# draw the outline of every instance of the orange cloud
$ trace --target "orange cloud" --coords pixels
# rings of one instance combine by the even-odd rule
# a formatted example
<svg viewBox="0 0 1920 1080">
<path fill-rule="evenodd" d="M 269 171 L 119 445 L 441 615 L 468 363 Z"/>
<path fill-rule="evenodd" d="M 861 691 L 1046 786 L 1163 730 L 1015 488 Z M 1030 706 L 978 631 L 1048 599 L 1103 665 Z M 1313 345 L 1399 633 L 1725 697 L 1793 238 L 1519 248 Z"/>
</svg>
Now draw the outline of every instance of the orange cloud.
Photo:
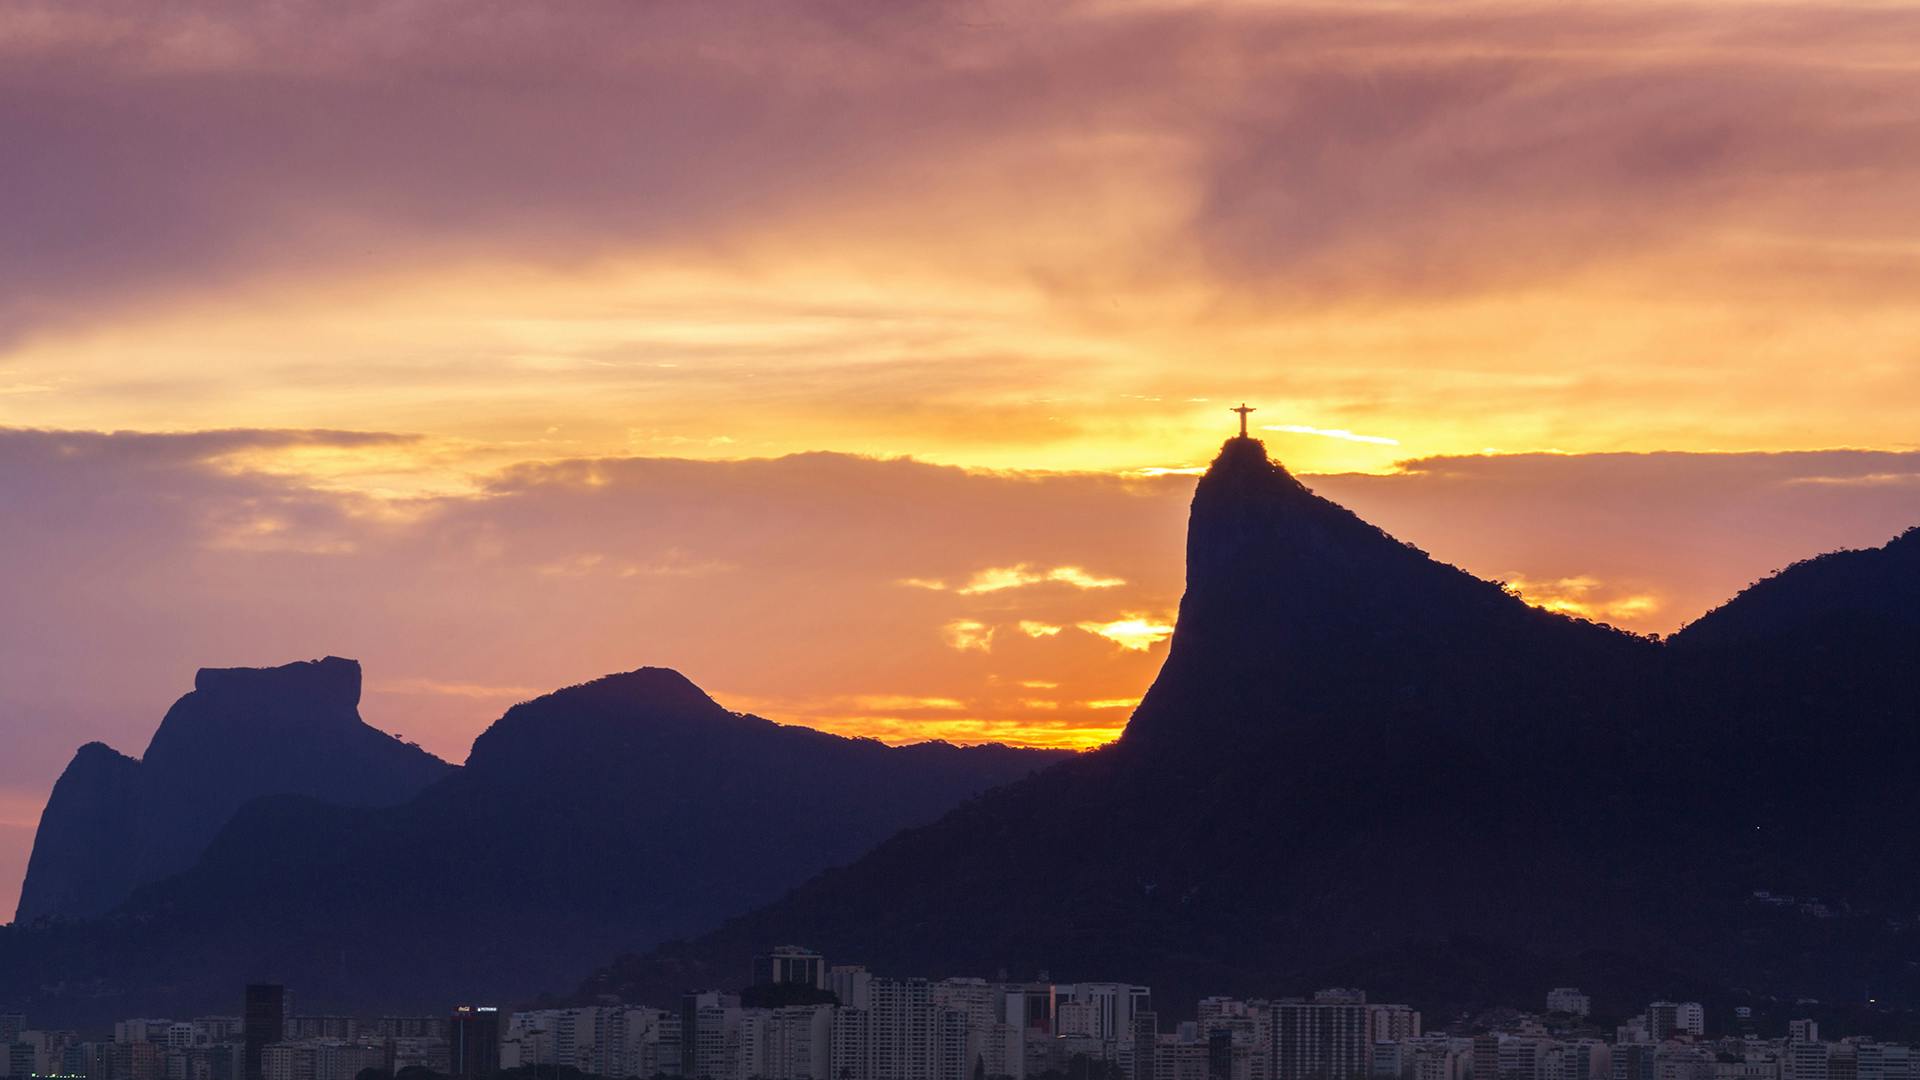
<svg viewBox="0 0 1920 1080">
<path fill-rule="evenodd" d="M 1049 583 L 1065 584 L 1080 589 L 1106 589 L 1126 584 L 1122 578 L 1096 576 L 1076 566 L 1062 566 L 1044 570 L 1031 569 L 1025 563 L 1010 567 L 990 568 L 978 572 L 957 591 L 964 595 L 974 595 Z"/>
<path fill-rule="evenodd" d="M 1172 623 L 1150 617 L 1133 615 L 1106 622 L 1086 621 L 1077 624 L 1079 629 L 1106 639 L 1124 648 L 1136 651 L 1145 651 L 1154 645 L 1170 637 L 1174 629 Z"/>
<path fill-rule="evenodd" d="M 907 743 L 936 740 L 965 744 L 999 742 L 1009 745 L 1053 749 L 1083 750 L 1099 746 L 1111 741 L 1119 733 L 1116 725 L 1077 726 L 1062 724 L 1035 726 L 1016 719 L 974 718 L 933 719 L 921 717 L 906 719 L 890 716 L 853 715 L 833 716 L 815 716 L 808 717 L 807 726 L 844 735 L 874 738 L 893 743 Z"/>
<path fill-rule="evenodd" d="M 427 694 L 479 700 L 514 702 L 528 700 L 550 691 L 553 687 L 521 686 L 501 686 L 469 682 L 440 680 L 424 677 L 380 678 L 367 681 L 366 691 L 370 693 L 389 694 Z"/>
<path fill-rule="evenodd" d="M 1299 424 L 1263 425 L 1262 431 L 1316 436 L 1354 442 L 1386 446 L 1400 446 L 1399 440 L 1383 436 L 1357 434 L 1346 429 L 1336 428 L 1322 428 Z"/>
<path fill-rule="evenodd" d="M 986 624 L 973 619 L 957 619 L 947 622 L 942 629 L 946 643 L 955 650 L 964 651 L 973 650 L 983 652 L 991 651 L 995 630 Z"/>
<path fill-rule="evenodd" d="M 950 711 L 964 709 L 966 705 L 958 699 L 939 697 L 923 697 L 911 695 L 883 694 L 879 695 L 858 695 L 853 700 L 856 707 L 863 710 L 886 711 L 937 710 Z"/>
<path fill-rule="evenodd" d="M 1598 621 L 1628 625 L 1649 618 L 1661 610 L 1662 604 L 1656 596 L 1644 593 L 1620 594 L 1595 578 L 1582 575 L 1550 581 L 1531 581 L 1519 575 L 1509 575 L 1505 581 L 1507 589 L 1533 605 L 1552 611 Z"/>
<path fill-rule="evenodd" d="M 899 584 L 931 591 L 954 591 L 961 595 L 979 595 L 1045 584 L 1064 584 L 1079 589 L 1108 589 L 1127 584 L 1123 579 L 1094 575 L 1077 566 L 1062 566 L 1042 570 L 1022 563 L 1005 567 L 991 567 L 974 572 L 965 583 L 955 587 L 940 579 L 918 577 L 901 579 Z"/>
</svg>

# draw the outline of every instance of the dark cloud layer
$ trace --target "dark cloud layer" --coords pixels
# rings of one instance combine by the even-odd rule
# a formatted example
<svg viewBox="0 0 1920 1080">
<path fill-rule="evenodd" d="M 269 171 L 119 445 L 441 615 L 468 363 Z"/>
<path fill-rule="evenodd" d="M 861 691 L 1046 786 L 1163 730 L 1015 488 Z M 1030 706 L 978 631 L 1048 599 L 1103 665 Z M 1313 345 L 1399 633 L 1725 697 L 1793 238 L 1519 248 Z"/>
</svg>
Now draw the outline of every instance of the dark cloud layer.
<svg viewBox="0 0 1920 1080">
<path fill-rule="evenodd" d="M 0 259 L 5 324 L 16 331 L 202 286 L 487 258 L 562 264 L 629 253 L 713 253 L 831 237 L 884 247 L 944 241 L 943 258 L 1043 282 L 1059 274 L 1153 281 L 1172 271 L 1263 298 L 1443 291 L 1535 281 L 1596 260 L 1658 256 L 1677 239 L 1763 234 L 1823 245 L 1915 238 L 1904 198 L 1920 162 L 1914 67 L 1899 44 L 1920 34 L 1920 13 L 1882 6 L 1764 5 L 1730 18 L 1724 5 L 1193 6 L 989 3 L 626 4 L 423 3 L 138 3 L 14 3 L 0 19 L 0 175 L 13 227 Z M 1115 262 L 1056 264 L 1020 236 L 1039 227 L 1107 238 Z M 1138 210 L 1133 237 L 1114 220 L 1114 198 Z M 1856 258 L 1851 271 L 1872 276 L 1893 268 Z"/>
</svg>

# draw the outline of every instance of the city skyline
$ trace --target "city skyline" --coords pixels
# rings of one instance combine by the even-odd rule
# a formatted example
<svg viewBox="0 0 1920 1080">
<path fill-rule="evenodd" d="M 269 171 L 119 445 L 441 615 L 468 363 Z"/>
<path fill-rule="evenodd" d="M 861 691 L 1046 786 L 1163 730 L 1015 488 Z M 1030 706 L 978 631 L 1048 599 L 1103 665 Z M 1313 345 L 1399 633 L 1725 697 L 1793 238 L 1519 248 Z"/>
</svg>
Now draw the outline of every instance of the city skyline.
<svg viewBox="0 0 1920 1080">
<path fill-rule="evenodd" d="M 350 1011 L 301 1013 L 293 987 L 248 984 L 244 1016 L 120 1019 L 106 1032 L 44 1030 L 22 1015 L 0 1015 L 0 1040 L 10 1047 L 1 1076 L 68 1075 L 103 1080 L 344 1080 L 484 1078 L 499 1074 L 728 1080 L 948 1080 L 1076 1076 L 1093 1066 L 1118 1080 L 1658 1080 L 1910 1080 L 1920 1065 L 1904 1041 L 1826 1028 L 1812 1015 L 1843 1016 L 1818 1002 L 1738 1004 L 1663 999 L 1629 1004 L 1616 991 L 1600 1003 L 1577 987 L 1557 986 L 1538 995 L 1545 1008 L 1494 1004 L 1437 1018 L 1350 986 L 1251 998 L 1212 995 L 1177 1004 L 1161 1001 L 1149 986 L 1120 981 L 944 977 L 882 976 L 798 946 L 781 946 L 754 959 L 751 979 L 737 989 L 687 990 L 677 1001 L 563 1002 L 530 1007 L 460 1004 L 438 1014 L 357 1017 Z"/>
</svg>

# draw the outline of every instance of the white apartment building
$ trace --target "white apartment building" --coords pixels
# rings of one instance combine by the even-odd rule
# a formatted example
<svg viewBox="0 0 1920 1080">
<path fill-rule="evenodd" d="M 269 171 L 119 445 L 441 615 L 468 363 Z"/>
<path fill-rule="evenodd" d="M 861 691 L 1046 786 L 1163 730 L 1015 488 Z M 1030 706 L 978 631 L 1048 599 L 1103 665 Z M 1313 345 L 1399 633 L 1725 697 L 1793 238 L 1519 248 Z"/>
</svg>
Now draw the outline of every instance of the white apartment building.
<svg viewBox="0 0 1920 1080">
<path fill-rule="evenodd" d="M 1347 1080 L 1368 1075 L 1371 1046 L 1367 1006 L 1359 1003 L 1301 1002 L 1279 1002 L 1272 1005 L 1271 1080 Z"/>
<path fill-rule="evenodd" d="M 1591 1000 L 1589 996 L 1577 988 L 1563 987 L 1550 990 L 1546 998 L 1546 1012 L 1583 1017 L 1591 1016 Z"/>
<path fill-rule="evenodd" d="M 1417 1038 L 1422 1034 L 1422 1019 L 1420 1013 L 1405 1005 L 1393 1004 L 1373 1004 L 1367 1006 L 1370 1041 L 1376 1043 Z"/>
<path fill-rule="evenodd" d="M 1830 1044 L 1808 1040 L 1793 1039 L 1788 1042 L 1783 1064 L 1783 1080 L 1829 1080 Z"/>
<path fill-rule="evenodd" d="M 1057 1029 L 1059 1034 L 1074 1034 L 1110 1042 L 1132 1042 L 1135 1014 L 1151 1010 L 1151 993 L 1148 987 L 1122 983 L 1102 982 L 1087 982 L 1055 986 L 1054 993 L 1056 1015 L 1068 1005 L 1085 1006 L 1084 1019 L 1077 1023 L 1078 1030 L 1069 1032 L 1063 1024 Z"/>
</svg>

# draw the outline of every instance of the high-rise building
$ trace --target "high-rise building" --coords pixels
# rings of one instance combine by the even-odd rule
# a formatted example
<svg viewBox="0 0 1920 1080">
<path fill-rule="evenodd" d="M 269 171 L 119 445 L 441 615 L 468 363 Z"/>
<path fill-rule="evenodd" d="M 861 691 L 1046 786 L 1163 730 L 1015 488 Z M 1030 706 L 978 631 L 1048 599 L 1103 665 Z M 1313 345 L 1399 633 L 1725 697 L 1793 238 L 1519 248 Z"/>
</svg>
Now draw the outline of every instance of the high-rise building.
<svg viewBox="0 0 1920 1080">
<path fill-rule="evenodd" d="M 1540 1072 L 1542 1080 L 1611 1080 L 1611 1054 L 1609 1045 L 1598 1039 L 1581 1039 L 1573 1042 L 1548 1044 L 1542 1058 Z"/>
<path fill-rule="evenodd" d="M 739 1011 L 737 1026 L 732 1033 L 731 1062 L 730 1068 L 731 1076 L 740 1080 L 771 1080 L 773 1072 L 770 1062 L 770 1047 L 773 1042 L 774 1010 L 755 1007 L 744 1007 Z"/>
<path fill-rule="evenodd" d="M 763 1054 L 763 1075 L 769 1080 L 830 1080 L 833 1008 L 829 1005 L 787 1006 L 772 1011 Z"/>
<path fill-rule="evenodd" d="M 1053 1034 L 1055 1021 L 1054 986 L 1043 981 L 1027 983 L 999 983 L 1003 1008 L 1003 1021 L 1033 1035 L 1044 1036 Z"/>
<path fill-rule="evenodd" d="M 462 1005 L 455 1008 L 450 1019 L 447 1038 L 449 1075 L 464 1080 L 486 1080 L 500 1071 L 500 1018 L 497 1007 Z"/>
<path fill-rule="evenodd" d="M 245 1080 L 264 1080 L 262 1054 L 266 1047 L 284 1040 L 288 1012 L 286 987 L 278 984 L 249 984 L 245 990 L 243 1014 L 245 1052 L 244 1056 Z"/>
<path fill-rule="evenodd" d="M 653 1077 L 659 1075 L 679 1075 L 683 1063 L 681 1021 L 679 1015 L 670 1011 L 647 1008 L 628 1008 L 623 1028 L 626 1051 L 625 1063 L 619 1075 L 638 1077 Z"/>
<path fill-rule="evenodd" d="M 1474 1036 L 1472 1041 L 1471 1060 L 1471 1070 L 1472 1080 L 1499 1080 L 1499 1065 L 1501 1037 L 1496 1031 Z"/>
<path fill-rule="evenodd" d="M 404 1036 L 386 1040 L 391 1051 L 392 1071 L 396 1074 L 409 1067 L 418 1067 L 442 1074 L 449 1072 L 448 1045 L 444 1037 L 424 1037 Z"/>
<path fill-rule="evenodd" d="M 923 979 L 874 979 L 870 986 L 872 1006 L 870 1063 L 874 1080 L 934 1080 L 940 1049 L 940 1015 L 946 1011 L 933 1003 L 931 983 Z"/>
<path fill-rule="evenodd" d="M 1546 1011 L 1550 1013 L 1558 1013 L 1582 1017 L 1591 1016 L 1591 998 L 1577 988 L 1563 987 L 1553 989 L 1548 992 L 1546 1000 Z"/>
<path fill-rule="evenodd" d="M 1024 1029 L 1006 1021 L 1008 986 L 976 978 L 950 978 L 934 984 L 930 993 L 934 1005 L 963 1017 L 965 1026 L 967 1073 L 970 1077 L 977 1071 L 987 1076 L 1019 1078 L 1024 1074 Z"/>
<path fill-rule="evenodd" d="M 313 1080 L 356 1080 L 360 1073 L 368 1069 L 385 1070 L 386 1054 L 384 1046 L 372 1041 L 325 1039 L 312 1043 L 313 1065 L 312 1072 Z"/>
<path fill-rule="evenodd" d="M 5 1068 L 5 1076 L 23 1078 L 33 1076 L 41 1070 L 36 1044 L 20 1040 L 17 1033 L 15 1037 L 0 1043 L 0 1065 Z"/>
<path fill-rule="evenodd" d="M 514 1012 L 503 1021 L 499 1067 L 503 1070 L 532 1066 L 565 1066 L 590 1075 L 612 1077 L 652 1077 L 659 1074 L 678 1075 L 684 1065 L 680 1037 L 680 1018 L 677 1013 L 644 1007 L 587 1006 L 582 1007 Z"/>
<path fill-rule="evenodd" d="M 1151 1080 L 1156 1074 L 1156 1059 L 1159 1040 L 1158 1035 L 1158 1016 L 1156 1011 L 1149 1009 L 1139 1009 L 1134 1012 L 1132 1037 L 1135 1080 Z"/>
<path fill-rule="evenodd" d="M 354 1039 L 358 1033 L 358 1022 L 351 1016 L 290 1016 L 287 1022 L 286 1037 L 290 1040 L 310 1040 L 317 1039 L 347 1041 Z"/>
<path fill-rule="evenodd" d="M 1611 1058 L 1611 1069 L 1613 1080 L 1655 1080 L 1657 1073 L 1657 1059 L 1658 1047 L 1651 1043 L 1633 1042 L 1615 1044 Z"/>
<path fill-rule="evenodd" d="M 1273 1004 L 1272 1047 L 1270 1058 L 1271 1080 L 1353 1080 L 1367 1076 L 1369 1069 L 1369 1019 L 1367 1006 L 1361 1003 L 1305 1002 L 1292 1001 Z"/>
<path fill-rule="evenodd" d="M 101 1077 L 107 1080 L 161 1080 L 164 1062 L 162 1049 L 159 1044 L 147 1042 L 117 1042 L 101 1044 L 83 1044 L 92 1048 L 92 1052 L 86 1056 L 85 1069 L 90 1078 Z"/>
<path fill-rule="evenodd" d="M 113 1042 L 120 1043 L 147 1042 L 164 1043 L 173 1021 L 165 1019 L 137 1018 L 115 1021 Z"/>
<path fill-rule="evenodd" d="M 1161 1035 L 1153 1052 L 1153 1080 L 1207 1080 L 1210 1065 L 1209 1054 L 1211 1049 L 1210 1040 L 1195 1030 Z M 1134 1080 L 1147 1080 L 1144 1074 L 1136 1073 Z"/>
<path fill-rule="evenodd" d="M 1409 1006 L 1400 1004 L 1375 1004 L 1366 1006 L 1369 1020 L 1369 1041 L 1375 1043 L 1413 1039 L 1421 1035 L 1422 1018 L 1420 1013 Z"/>
<path fill-rule="evenodd" d="M 1411 1080 L 1414 1072 L 1413 1062 L 1417 1041 L 1410 1040 L 1375 1040 L 1371 1048 L 1370 1075 L 1374 1080 Z"/>
<path fill-rule="evenodd" d="M 265 1080 L 315 1080 L 313 1047 L 307 1044 L 283 1042 L 278 1042 L 264 1047 L 262 1053 L 262 1074 Z"/>
<path fill-rule="evenodd" d="M 1678 1004 L 1661 1001 L 1649 1004 L 1646 1014 L 1649 1036 L 1653 1042 L 1660 1043 L 1678 1031 Z"/>
<path fill-rule="evenodd" d="M 872 981 L 872 976 L 865 967 L 858 965 L 839 965 L 829 969 L 827 988 L 835 995 L 842 1008 L 866 1009 L 871 1006 L 870 988 Z"/>
<path fill-rule="evenodd" d="M 1677 1035 L 1687 1035 L 1700 1036 L 1704 1034 L 1704 1008 L 1699 1002 L 1684 1002 L 1680 1003 L 1660 1001 L 1650 1004 L 1646 1013 L 1650 1038 L 1657 1043 Z"/>
<path fill-rule="evenodd" d="M 942 985 L 937 996 L 935 985 L 923 979 L 904 980 L 864 978 L 861 986 L 868 1007 L 842 1006 L 833 1011 L 830 1034 L 833 1080 L 965 1080 L 971 1067 L 987 1061 L 987 1044 L 971 1042 L 968 1015 L 979 1002 L 971 1002 L 973 987 Z M 996 1050 L 1003 1057 L 1007 1048 L 1003 1037 Z"/>
<path fill-rule="evenodd" d="M 1056 1001 L 1055 1033 L 1062 1038 L 1096 1039 L 1094 1012 L 1092 1005 L 1087 1002 L 1069 998 Z"/>
<path fill-rule="evenodd" d="M 1905 1080 L 1912 1075 L 1913 1057 L 1911 1049 L 1907 1045 L 1875 1042 L 1861 1042 L 1857 1048 L 1857 1080 Z"/>
<path fill-rule="evenodd" d="M 874 1080 L 869 1056 L 871 1044 L 871 1013 L 865 1008 L 851 1008 L 843 1006 L 835 1010 L 832 1020 L 830 1056 L 833 1080 Z"/>
<path fill-rule="evenodd" d="M 715 991 L 685 994 L 682 1000 L 682 1075 L 690 1080 L 727 1080 L 734 1075 L 742 1011 L 738 995 Z"/>
<path fill-rule="evenodd" d="M 202 1016 L 191 1021 L 195 1045 L 207 1045 L 244 1039 L 244 1018 L 239 1016 Z"/>
<path fill-rule="evenodd" d="M 1535 1038 L 1510 1038 L 1501 1040 L 1499 1044 L 1497 1074 L 1500 1080 L 1542 1080 L 1545 1041 Z"/>
<path fill-rule="evenodd" d="M 170 1051 L 184 1050 L 200 1044 L 195 1024 L 191 1022 L 175 1022 L 168 1025 L 159 1040 Z"/>
<path fill-rule="evenodd" d="M 1238 999 L 1222 996 L 1202 998 L 1195 1007 L 1199 1032 L 1204 1033 L 1226 1027 L 1234 1020 L 1246 1017 L 1248 1013 L 1247 1003 Z"/>
<path fill-rule="evenodd" d="M 936 1019 L 935 1038 L 935 1057 L 931 1074 L 932 1080 L 967 1080 L 971 1063 L 968 1059 L 968 1027 L 964 1013 L 933 1005 Z"/>
<path fill-rule="evenodd" d="M 1069 1030 L 1065 1019 L 1060 1019 L 1058 1034 L 1077 1034 L 1108 1042 L 1131 1042 L 1134 1014 L 1151 1010 L 1151 993 L 1148 987 L 1119 983 L 1077 983 L 1057 986 L 1054 990 L 1056 1016 L 1064 1018 L 1066 1005 L 1084 1007 L 1084 1011 L 1077 1009 L 1076 1030 Z"/>
<path fill-rule="evenodd" d="M 1784 1063 L 1784 1080 L 1829 1080 L 1830 1044 L 1818 1041 L 1797 1039 L 1789 1042 Z"/>
<path fill-rule="evenodd" d="M 770 952 L 756 956 L 753 961 L 752 982 L 757 985 L 780 984 L 796 984 L 822 989 L 827 988 L 827 968 L 821 955 L 802 946 L 778 946 Z"/>
<path fill-rule="evenodd" d="M 194 1047 L 185 1053 L 184 1080 L 242 1080 L 244 1069 L 244 1044 L 237 1041 L 223 1041 Z M 170 1067 L 168 1080 L 176 1080 Z"/>
<path fill-rule="evenodd" d="M 1828 1045 L 1828 1080 L 1858 1080 L 1858 1060 L 1857 1049 L 1859 1044 L 1853 1040 L 1849 1039 Z"/>
<path fill-rule="evenodd" d="M 1206 1032 L 1205 1037 L 1207 1041 L 1207 1080 L 1235 1080 L 1234 1071 L 1235 1056 L 1231 1030 L 1222 1028 Z"/>
<path fill-rule="evenodd" d="M 382 1039 L 446 1039 L 450 1022 L 443 1016 L 422 1016 L 410 1017 L 389 1016 L 379 1018 L 374 1024 L 374 1033 Z"/>
<path fill-rule="evenodd" d="M 315 1039 L 275 1043 L 263 1049 L 262 1068 L 266 1080 L 354 1080 L 363 1070 L 384 1069 L 387 1063 L 385 1047 L 377 1043 L 335 1039 Z"/>
<path fill-rule="evenodd" d="M 1678 1004 L 1676 1012 L 1677 1025 L 1680 1030 L 1697 1037 L 1703 1037 L 1705 1033 L 1705 1010 L 1700 1002 L 1683 1002 Z"/>
<path fill-rule="evenodd" d="M 1473 1053 L 1473 1040 L 1437 1037 L 1420 1040 L 1414 1047 L 1412 1066 L 1412 1080 L 1466 1080 L 1470 1072 Z"/>
</svg>

